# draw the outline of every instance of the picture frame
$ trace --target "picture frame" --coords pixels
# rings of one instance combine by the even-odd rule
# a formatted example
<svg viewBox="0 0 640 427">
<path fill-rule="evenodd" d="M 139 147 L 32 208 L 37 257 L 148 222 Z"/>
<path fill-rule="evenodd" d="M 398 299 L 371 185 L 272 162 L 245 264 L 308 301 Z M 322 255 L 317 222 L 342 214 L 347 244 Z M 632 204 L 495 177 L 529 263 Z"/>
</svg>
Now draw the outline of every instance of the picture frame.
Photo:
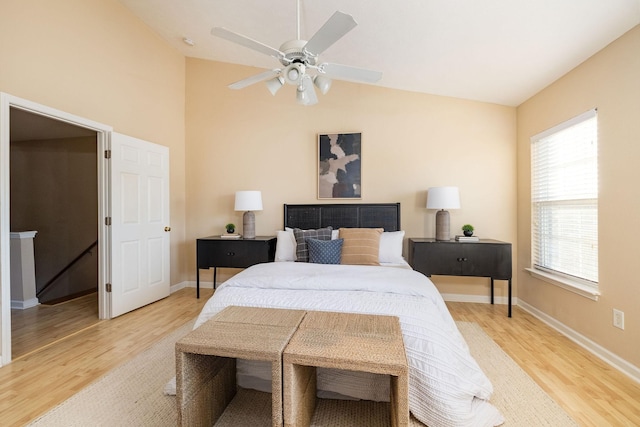
<svg viewBox="0 0 640 427">
<path fill-rule="evenodd" d="M 318 185 L 318 199 L 362 199 L 362 132 L 335 133 L 318 133 L 317 147 L 318 159 L 317 177 Z"/>
</svg>

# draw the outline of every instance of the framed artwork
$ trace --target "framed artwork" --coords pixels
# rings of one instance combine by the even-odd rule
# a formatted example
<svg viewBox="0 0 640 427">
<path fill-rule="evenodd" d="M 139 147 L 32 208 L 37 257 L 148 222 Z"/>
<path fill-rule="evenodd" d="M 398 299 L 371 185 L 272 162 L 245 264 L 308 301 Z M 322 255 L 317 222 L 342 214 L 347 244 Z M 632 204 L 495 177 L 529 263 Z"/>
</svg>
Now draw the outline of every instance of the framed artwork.
<svg viewBox="0 0 640 427">
<path fill-rule="evenodd" d="M 318 135 L 318 199 L 360 199 L 362 194 L 361 163 L 362 148 L 361 143 L 361 133 L 327 133 Z"/>
</svg>

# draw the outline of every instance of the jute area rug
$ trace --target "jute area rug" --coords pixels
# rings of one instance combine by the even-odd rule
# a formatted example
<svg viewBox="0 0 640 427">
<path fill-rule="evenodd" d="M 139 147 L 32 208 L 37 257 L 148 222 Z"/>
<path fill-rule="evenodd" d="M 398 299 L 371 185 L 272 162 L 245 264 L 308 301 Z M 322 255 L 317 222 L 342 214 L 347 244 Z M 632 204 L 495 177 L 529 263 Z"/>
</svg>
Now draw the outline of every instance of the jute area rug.
<svg viewBox="0 0 640 427">
<path fill-rule="evenodd" d="M 177 416 L 175 396 L 163 395 L 164 386 L 175 374 L 175 342 L 191 330 L 193 322 L 189 322 L 158 343 L 128 362 L 118 367 L 30 424 L 32 426 L 84 426 L 176 426 Z M 578 426 L 575 422 L 475 323 L 457 322 L 458 327 L 469 345 L 471 352 L 494 385 L 494 393 L 490 401 L 502 412 L 506 420 L 503 426 L 547 426 L 551 427 Z M 331 426 L 338 427 L 355 426 L 380 427 L 389 425 L 388 404 L 368 402 L 352 402 L 321 399 L 311 426 Z M 234 426 L 271 427 L 270 408 L 270 394 L 247 390 L 241 390 L 215 426 L 220 427 Z M 411 427 L 424 427 L 421 423 L 412 418 Z"/>
</svg>

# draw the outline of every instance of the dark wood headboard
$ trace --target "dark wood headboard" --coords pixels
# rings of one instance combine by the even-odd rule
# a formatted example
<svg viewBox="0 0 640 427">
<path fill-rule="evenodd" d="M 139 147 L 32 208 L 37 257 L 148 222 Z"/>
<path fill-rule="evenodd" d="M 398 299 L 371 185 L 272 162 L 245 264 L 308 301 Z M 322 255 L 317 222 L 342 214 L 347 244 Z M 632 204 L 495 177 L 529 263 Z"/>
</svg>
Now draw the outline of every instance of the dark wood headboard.
<svg viewBox="0 0 640 427">
<path fill-rule="evenodd" d="M 284 205 L 284 227 L 307 229 L 316 229 L 330 226 L 334 229 L 344 228 L 384 228 L 384 231 L 401 231 L 400 203 L 375 203 L 373 204 L 324 204 Z"/>
</svg>

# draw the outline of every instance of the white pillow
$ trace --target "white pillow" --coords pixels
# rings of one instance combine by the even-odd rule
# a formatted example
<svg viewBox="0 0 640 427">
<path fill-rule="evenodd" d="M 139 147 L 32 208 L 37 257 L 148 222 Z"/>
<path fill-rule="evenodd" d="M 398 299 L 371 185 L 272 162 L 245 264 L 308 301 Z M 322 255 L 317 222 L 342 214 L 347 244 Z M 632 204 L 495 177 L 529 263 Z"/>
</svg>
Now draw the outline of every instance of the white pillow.
<svg viewBox="0 0 640 427">
<path fill-rule="evenodd" d="M 379 256 L 379 263 L 401 263 L 405 261 L 402 255 L 403 242 L 405 231 L 397 231 L 395 232 L 383 232 L 380 237 Z"/>
<path fill-rule="evenodd" d="M 277 241 L 275 257 L 276 262 L 296 261 L 296 242 L 294 234 L 292 229 L 287 229 L 283 231 L 281 230 L 277 232 Z"/>
<path fill-rule="evenodd" d="M 296 241 L 293 233 L 293 229 L 286 226 L 284 231 L 281 230 L 277 232 L 277 242 L 275 258 L 275 262 L 290 261 L 296 261 L 297 258 L 296 253 Z M 403 234 L 399 237 L 400 241 L 399 255 L 401 262 L 403 261 L 402 256 L 402 240 L 404 236 L 404 231 L 395 233 L 401 233 Z M 332 230 L 331 239 L 334 240 L 339 237 L 339 230 Z M 383 241 L 381 238 L 380 245 L 381 257 L 380 262 L 399 262 L 397 261 L 382 261 L 382 251 Z M 393 258 L 393 256 L 385 256 L 385 259 L 389 257 Z M 392 253 L 395 249 L 390 249 Z"/>
</svg>

